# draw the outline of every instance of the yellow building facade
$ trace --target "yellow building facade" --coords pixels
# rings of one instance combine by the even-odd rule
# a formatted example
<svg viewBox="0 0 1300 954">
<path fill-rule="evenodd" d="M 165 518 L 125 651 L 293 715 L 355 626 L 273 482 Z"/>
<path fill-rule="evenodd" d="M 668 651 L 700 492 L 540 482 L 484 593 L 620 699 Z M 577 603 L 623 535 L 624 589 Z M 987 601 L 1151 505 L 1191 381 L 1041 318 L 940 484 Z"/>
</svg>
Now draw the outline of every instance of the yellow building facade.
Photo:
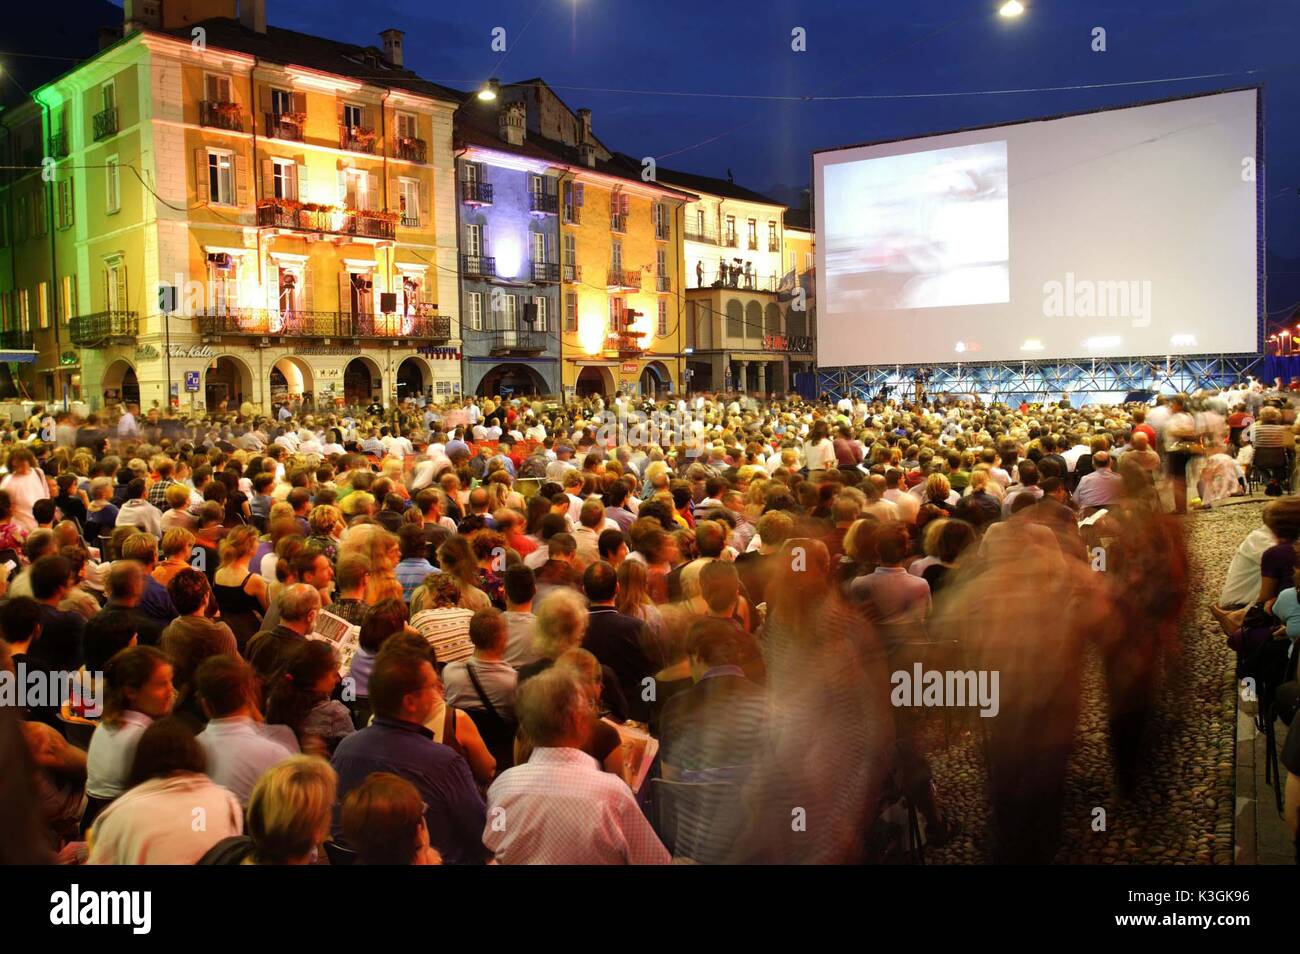
<svg viewBox="0 0 1300 954">
<path fill-rule="evenodd" d="M 384 52 L 221 19 L 202 21 L 202 43 L 188 29 L 140 29 L 35 93 L 47 109 L 51 137 L 67 154 L 56 159 L 55 252 L 27 237 L 6 249 L 14 264 L 1 315 L 18 328 L 27 313 L 37 357 L 33 398 L 84 402 L 91 409 L 134 399 L 146 407 L 171 403 L 196 411 L 248 402 L 263 408 L 298 398 L 322 407 L 427 394 L 444 398 L 460 392 L 460 372 L 452 118 L 460 98 L 401 69 L 400 32 L 385 31 Z M 41 284 L 60 289 L 51 299 L 49 329 L 25 299 Z"/>
</svg>

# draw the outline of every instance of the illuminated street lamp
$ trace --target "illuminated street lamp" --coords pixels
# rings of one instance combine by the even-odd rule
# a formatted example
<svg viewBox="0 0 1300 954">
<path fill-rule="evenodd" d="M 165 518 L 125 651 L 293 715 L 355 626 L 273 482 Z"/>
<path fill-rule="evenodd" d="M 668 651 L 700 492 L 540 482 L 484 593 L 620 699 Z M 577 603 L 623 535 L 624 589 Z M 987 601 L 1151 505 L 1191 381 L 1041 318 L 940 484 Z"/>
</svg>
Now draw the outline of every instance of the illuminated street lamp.
<svg viewBox="0 0 1300 954">
<path fill-rule="evenodd" d="M 487 102 L 496 101 L 499 88 L 499 80 L 495 77 L 488 80 L 487 84 L 477 93 L 477 97 L 480 101 Z"/>
<path fill-rule="evenodd" d="M 1024 7 L 1020 0 L 1006 0 L 999 9 L 999 14 L 1005 18 L 1014 18 L 1020 16 L 1024 11 Z"/>
</svg>

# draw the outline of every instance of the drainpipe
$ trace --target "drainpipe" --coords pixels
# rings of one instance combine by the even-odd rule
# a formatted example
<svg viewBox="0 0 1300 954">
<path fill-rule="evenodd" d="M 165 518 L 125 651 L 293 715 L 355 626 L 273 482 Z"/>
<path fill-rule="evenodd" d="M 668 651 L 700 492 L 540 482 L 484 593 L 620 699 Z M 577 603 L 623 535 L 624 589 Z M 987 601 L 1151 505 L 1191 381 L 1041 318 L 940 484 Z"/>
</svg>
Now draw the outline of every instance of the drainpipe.
<svg viewBox="0 0 1300 954">
<path fill-rule="evenodd" d="M 253 180 L 254 189 L 255 223 L 257 220 L 257 208 L 261 198 L 260 165 L 257 158 L 257 101 L 255 72 L 261 62 L 255 55 L 249 75 L 250 105 L 250 116 L 252 132 L 251 145 L 252 168 L 250 170 Z M 266 384 L 263 371 L 263 349 L 259 343 L 258 350 L 258 380 L 257 387 L 258 405 L 265 414 L 269 412 L 266 402 Z M 256 229 L 257 272 L 259 287 L 263 288 L 264 298 L 268 297 L 264 284 L 266 276 L 263 259 L 262 231 L 260 227 Z M 262 303 L 269 314 L 270 308 L 268 299 Z M 295 181 L 295 186 L 301 196 L 301 184 Z M 204 396 L 206 408 L 206 388 Z"/>
<path fill-rule="evenodd" d="M 47 228 L 50 242 L 51 276 L 49 287 L 54 306 L 54 349 L 57 369 L 60 352 L 60 341 L 58 311 L 57 307 L 59 282 L 57 267 L 56 240 L 54 224 L 54 203 L 56 199 L 56 192 L 53 179 L 43 185 L 47 192 L 46 211 Z M 46 142 L 45 155 L 53 158 L 52 125 L 52 117 L 49 105 L 33 97 L 42 110 Z M 66 381 L 61 370 L 56 370 L 62 390 L 64 410 L 68 409 Z"/>
</svg>

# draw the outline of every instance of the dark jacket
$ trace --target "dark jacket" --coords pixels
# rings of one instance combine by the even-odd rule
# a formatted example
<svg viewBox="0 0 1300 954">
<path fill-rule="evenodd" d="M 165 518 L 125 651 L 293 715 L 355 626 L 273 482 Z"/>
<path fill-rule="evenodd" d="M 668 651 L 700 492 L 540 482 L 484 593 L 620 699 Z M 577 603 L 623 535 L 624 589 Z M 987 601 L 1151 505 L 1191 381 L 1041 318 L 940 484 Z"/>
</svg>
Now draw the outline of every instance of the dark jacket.
<svg viewBox="0 0 1300 954">
<path fill-rule="evenodd" d="M 250 664 L 267 685 L 283 670 L 293 652 L 307 641 L 306 637 L 283 625 L 278 625 L 274 629 L 261 631 L 249 640 L 245 648 L 245 655 Z"/>
<path fill-rule="evenodd" d="M 608 666 L 614 673 L 628 705 L 630 718 L 647 722 L 650 712 L 649 700 L 645 699 L 643 680 L 654 675 L 655 669 L 644 652 L 642 643 L 644 624 L 640 619 L 620 613 L 613 606 L 592 606 L 589 611 L 589 625 L 583 641 L 583 647 L 592 653 L 602 665 Z"/>
</svg>

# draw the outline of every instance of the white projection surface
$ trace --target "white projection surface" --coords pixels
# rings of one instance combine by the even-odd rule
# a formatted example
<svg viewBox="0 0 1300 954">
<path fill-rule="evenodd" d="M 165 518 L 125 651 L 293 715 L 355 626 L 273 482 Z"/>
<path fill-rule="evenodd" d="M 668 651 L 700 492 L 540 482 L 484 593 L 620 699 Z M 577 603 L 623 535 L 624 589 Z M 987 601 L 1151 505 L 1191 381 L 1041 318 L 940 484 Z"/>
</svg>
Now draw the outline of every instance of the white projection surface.
<svg viewBox="0 0 1300 954">
<path fill-rule="evenodd" d="M 1257 184 L 1256 180 L 1257 90 L 1249 89 L 1031 122 L 813 153 L 817 233 L 817 346 L 819 366 L 839 366 L 1256 352 L 1258 345 Z"/>
</svg>

